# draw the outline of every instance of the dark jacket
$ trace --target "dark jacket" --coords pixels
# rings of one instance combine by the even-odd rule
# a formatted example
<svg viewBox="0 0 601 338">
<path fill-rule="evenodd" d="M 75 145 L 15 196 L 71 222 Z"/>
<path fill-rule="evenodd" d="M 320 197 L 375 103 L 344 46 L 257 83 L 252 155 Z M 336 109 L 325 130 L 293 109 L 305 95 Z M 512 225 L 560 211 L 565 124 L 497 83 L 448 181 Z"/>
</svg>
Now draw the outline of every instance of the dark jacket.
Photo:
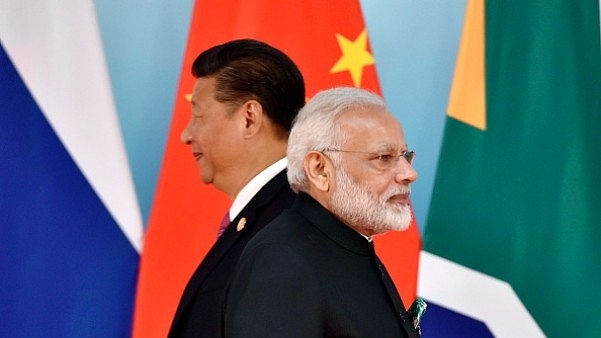
<svg viewBox="0 0 601 338">
<path fill-rule="evenodd" d="M 228 290 L 225 312 L 225 337 L 308 337 L 344 337 L 379 338 L 418 337 L 399 295 L 385 268 L 375 254 L 373 244 L 339 220 L 307 194 L 300 193 L 291 209 L 285 211 L 247 245 Z"/>
<path fill-rule="evenodd" d="M 218 239 L 202 261 L 185 288 L 169 332 L 169 337 L 221 337 L 222 312 L 226 285 L 229 281 L 243 249 L 252 237 L 286 208 L 290 207 L 296 195 L 290 190 L 285 169 L 268 182 L 249 202 L 233 221 L 223 234 Z M 242 230 L 238 231 L 237 226 L 243 217 L 246 221 Z"/>
</svg>

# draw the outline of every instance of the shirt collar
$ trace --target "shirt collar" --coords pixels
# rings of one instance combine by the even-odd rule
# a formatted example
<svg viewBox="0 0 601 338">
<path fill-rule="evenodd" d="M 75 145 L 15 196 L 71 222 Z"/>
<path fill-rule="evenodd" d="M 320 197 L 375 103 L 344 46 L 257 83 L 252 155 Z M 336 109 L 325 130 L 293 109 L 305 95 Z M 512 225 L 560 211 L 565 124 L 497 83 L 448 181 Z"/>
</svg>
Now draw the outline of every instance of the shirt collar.
<svg viewBox="0 0 601 338">
<path fill-rule="evenodd" d="M 229 211 L 230 220 L 234 220 L 237 216 L 248 203 L 257 193 L 262 187 L 280 172 L 286 168 L 288 163 L 286 156 L 271 165 L 262 171 L 250 180 L 240 191 L 235 198 Z"/>
<path fill-rule="evenodd" d="M 359 232 L 358 233 L 365 238 L 368 242 L 372 242 L 373 240 L 372 236 L 367 236 Z"/>
</svg>

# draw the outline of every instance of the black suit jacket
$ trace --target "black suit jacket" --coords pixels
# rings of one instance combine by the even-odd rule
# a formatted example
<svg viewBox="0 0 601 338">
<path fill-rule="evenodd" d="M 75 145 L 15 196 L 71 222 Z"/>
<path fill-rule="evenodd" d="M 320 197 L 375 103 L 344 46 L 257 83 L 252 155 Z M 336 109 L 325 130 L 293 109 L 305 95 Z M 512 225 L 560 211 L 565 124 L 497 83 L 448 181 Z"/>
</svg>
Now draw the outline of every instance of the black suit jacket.
<svg viewBox="0 0 601 338">
<path fill-rule="evenodd" d="M 220 236 L 202 261 L 185 288 L 169 332 L 169 337 L 220 337 L 222 330 L 222 312 L 226 286 L 238 261 L 242 251 L 250 239 L 267 224 L 292 204 L 296 195 L 290 188 L 284 170 L 271 179 L 251 200 L 231 223 L 224 233 Z M 237 232 L 237 225 L 242 218 L 247 219 L 243 230 Z"/>
<path fill-rule="evenodd" d="M 225 312 L 225 337 L 360 337 L 365 338 L 418 337 L 399 295 L 387 272 L 375 254 L 372 243 L 340 221 L 307 194 L 300 193 L 291 209 L 285 211 L 266 228 L 248 243 L 228 289 Z"/>
</svg>

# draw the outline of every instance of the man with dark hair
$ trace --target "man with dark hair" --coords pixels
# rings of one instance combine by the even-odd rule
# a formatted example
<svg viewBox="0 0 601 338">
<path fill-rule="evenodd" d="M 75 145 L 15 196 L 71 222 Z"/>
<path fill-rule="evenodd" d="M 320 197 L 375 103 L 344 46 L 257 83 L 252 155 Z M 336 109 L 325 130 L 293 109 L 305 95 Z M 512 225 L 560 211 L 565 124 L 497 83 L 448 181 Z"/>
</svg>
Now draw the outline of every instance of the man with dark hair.
<svg viewBox="0 0 601 338">
<path fill-rule="evenodd" d="M 193 156 L 199 167 L 202 181 L 226 193 L 234 201 L 219 230 L 218 239 L 195 271 L 184 291 L 169 332 L 169 337 L 219 337 L 223 329 L 221 318 L 226 286 L 242 251 L 249 240 L 284 209 L 291 205 L 295 195 L 291 190 L 286 179 L 286 154 L 287 142 L 292 122 L 305 101 L 305 93 L 303 77 L 294 62 L 282 52 L 260 41 L 243 38 L 210 48 L 199 55 L 193 63 L 192 74 L 197 78 L 191 99 L 192 111 L 190 121 L 181 134 L 181 142 L 191 146 Z"/>
</svg>

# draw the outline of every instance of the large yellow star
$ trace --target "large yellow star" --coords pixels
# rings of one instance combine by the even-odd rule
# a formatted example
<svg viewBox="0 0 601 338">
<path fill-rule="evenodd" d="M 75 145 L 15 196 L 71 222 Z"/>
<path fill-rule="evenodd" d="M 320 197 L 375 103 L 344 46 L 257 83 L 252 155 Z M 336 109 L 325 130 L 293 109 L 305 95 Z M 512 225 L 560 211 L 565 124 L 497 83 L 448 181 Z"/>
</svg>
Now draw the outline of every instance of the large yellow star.
<svg viewBox="0 0 601 338">
<path fill-rule="evenodd" d="M 363 73 L 363 68 L 374 64 L 374 57 L 367 50 L 367 33 L 365 28 L 356 39 L 354 42 L 339 34 L 335 34 L 342 53 L 342 56 L 332 68 L 329 73 L 336 73 L 348 70 L 349 71 L 355 87 L 360 87 Z"/>
</svg>

